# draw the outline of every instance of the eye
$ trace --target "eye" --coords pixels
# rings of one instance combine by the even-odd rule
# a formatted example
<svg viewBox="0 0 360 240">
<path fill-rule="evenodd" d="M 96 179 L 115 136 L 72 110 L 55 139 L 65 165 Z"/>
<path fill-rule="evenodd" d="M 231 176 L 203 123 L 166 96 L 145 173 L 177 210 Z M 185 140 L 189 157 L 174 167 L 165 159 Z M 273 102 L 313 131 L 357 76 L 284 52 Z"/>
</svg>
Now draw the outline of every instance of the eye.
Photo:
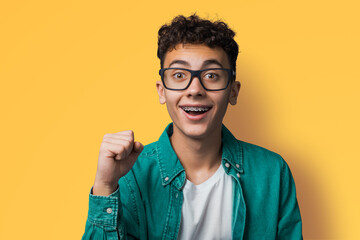
<svg viewBox="0 0 360 240">
<path fill-rule="evenodd" d="M 206 79 L 214 80 L 218 78 L 218 74 L 214 73 L 206 73 L 204 76 L 205 80 Z"/>
<path fill-rule="evenodd" d="M 180 72 L 176 72 L 178 73 L 174 73 L 173 76 L 175 79 L 180 79 L 185 77 L 185 74 Z"/>
</svg>

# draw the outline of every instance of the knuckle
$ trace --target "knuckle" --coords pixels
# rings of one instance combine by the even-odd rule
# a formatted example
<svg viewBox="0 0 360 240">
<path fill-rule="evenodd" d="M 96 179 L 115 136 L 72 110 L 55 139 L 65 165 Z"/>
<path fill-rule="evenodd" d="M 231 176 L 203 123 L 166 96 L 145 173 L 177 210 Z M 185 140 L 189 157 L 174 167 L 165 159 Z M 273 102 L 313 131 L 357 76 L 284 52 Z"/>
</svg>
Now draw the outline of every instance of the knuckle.
<svg viewBox="0 0 360 240">
<path fill-rule="evenodd" d="M 127 130 L 126 133 L 128 135 L 133 135 L 133 130 Z"/>
<path fill-rule="evenodd" d="M 131 145 L 131 141 L 132 140 L 129 139 L 125 140 L 124 144 L 127 148 L 128 147 Z"/>
<path fill-rule="evenodd" d="M 106 151 L 107 150 L 106 145 L 102 144 L 101 144 L 100 148 L 100 152 Z"/>
<path fill-rule="evenodd" d="M 120 145 L 119 148 L 119 153 L 122 153 L 126 151 L 126 149 L 124 145 Z"/>
</svg>

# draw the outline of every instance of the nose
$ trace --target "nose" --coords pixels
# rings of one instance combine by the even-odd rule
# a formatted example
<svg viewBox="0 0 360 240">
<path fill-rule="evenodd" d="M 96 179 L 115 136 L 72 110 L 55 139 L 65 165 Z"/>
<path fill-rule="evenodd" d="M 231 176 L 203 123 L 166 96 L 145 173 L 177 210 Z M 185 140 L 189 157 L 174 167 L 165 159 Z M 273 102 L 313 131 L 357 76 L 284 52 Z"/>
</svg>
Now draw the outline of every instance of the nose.
<svg viewBox="0 0 360 240">
<path fill-rule="evenodd" d="M 206 94 L 206 90 L 205 90 L 200 82 L 200 79 L 196 76 L 194 76 L 189 87 L 187 88 L 188 96 L 204 96 Z"/>
</svg>

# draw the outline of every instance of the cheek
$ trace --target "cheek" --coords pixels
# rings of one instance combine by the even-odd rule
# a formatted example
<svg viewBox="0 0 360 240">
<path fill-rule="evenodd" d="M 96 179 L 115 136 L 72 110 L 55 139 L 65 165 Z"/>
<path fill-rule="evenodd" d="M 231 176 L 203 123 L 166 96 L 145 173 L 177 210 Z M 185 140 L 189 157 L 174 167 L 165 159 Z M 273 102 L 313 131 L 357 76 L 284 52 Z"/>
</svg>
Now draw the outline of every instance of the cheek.
<svg viewBox="0 0 360 240">
<path fill-rule="evenodd" d="M 176 111 L 177 107 L 180 97 L 180 95 L 172 92 L 165 91 L 166 106 L 167 106 L 168 111 L 170 114 L 175 111 Z"/>
<path fill-rule="evenodd" d="M 213 98 L 216 103 L 221 107 L 222 107 L 222 108 L 228 104 L 229 100 L 230 93 L 227 91 L 220 95 L 215 95 Z"/>
<path fill-rule="evenodd" d="M 218 115 L 224 115 L 227 109 L 227 108 L 229 101 L 229 95 L 227 92 L 226 94 L 219 96 L 218 95 L 216 99 L 214 99 L 217 103 L 218 107 L 218 111 L 216 111 L 220 114 Z"/>
</svg>

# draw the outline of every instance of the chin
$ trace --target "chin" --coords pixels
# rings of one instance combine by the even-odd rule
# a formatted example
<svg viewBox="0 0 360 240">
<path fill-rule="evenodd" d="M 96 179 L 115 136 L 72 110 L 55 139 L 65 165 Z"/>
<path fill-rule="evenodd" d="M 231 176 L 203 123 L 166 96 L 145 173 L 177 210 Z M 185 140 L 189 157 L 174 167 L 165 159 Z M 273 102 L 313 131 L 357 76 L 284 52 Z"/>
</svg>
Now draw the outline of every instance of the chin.
<svg viewBox="0 0 360 240">
<path fill-rule="evenodd" d="M 212 130 L 211 128 L 210 130 L 210 126 L 202 124 L 181 124 L 181 126 L 177 125 L 176 126 L 183 134 L 190 138 L 197 139 L 202 139 L 207 137 L 211 134 Z"/>
<path fill-rule="evenodd" d="M 194 139 L 201 139 L 205 138 L 208 134 L 209 133 L 205 130 L 207 129 L 201 129 L 198 127 L 193 127 L 189 129 L 187 129 L 185 130 L 185 134 L 189 137 L 193 138 Z"/>
</svg>

